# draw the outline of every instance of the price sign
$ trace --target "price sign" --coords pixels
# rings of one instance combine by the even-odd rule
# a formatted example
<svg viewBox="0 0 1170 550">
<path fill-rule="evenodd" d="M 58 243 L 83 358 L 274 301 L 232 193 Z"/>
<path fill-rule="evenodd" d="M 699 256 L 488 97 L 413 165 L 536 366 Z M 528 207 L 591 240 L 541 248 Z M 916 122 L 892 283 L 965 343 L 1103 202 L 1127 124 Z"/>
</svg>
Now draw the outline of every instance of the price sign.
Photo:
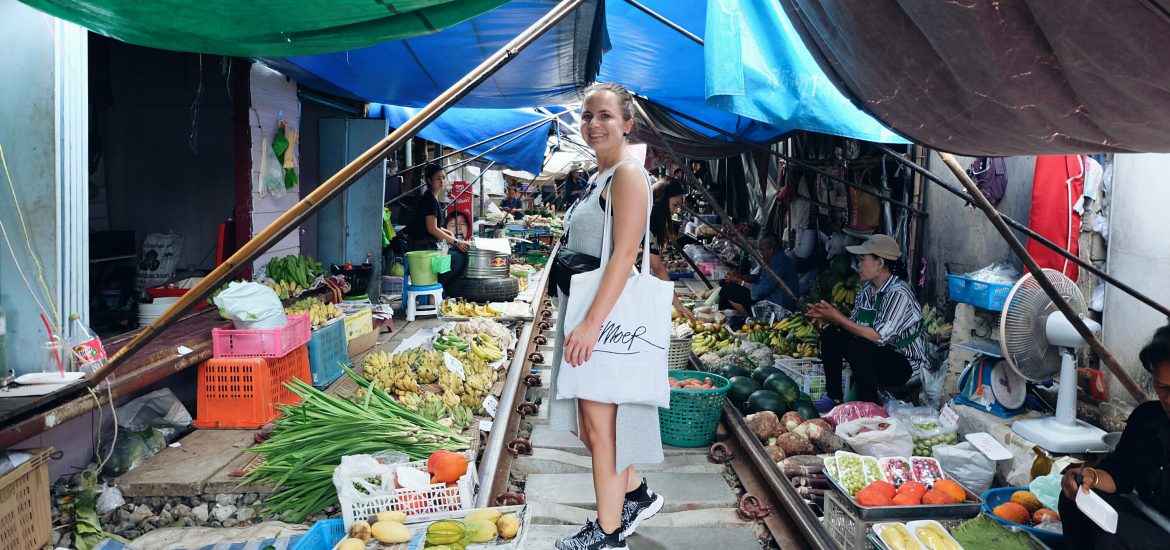
<svg viewBox="0 0 1170 550">
<path fill-rule="evenodd" d="M 493 427 L 493 422 L 489 420 L 481 420 L 479 423 L 479 427 L 480 431 L 486 432 L 490 433 Z"/>
<path fill-rule="evenodd" d="M 485 410 L 493 419 L 496 415 L 499 404 L 498 400 L 495 396 L 489 395 L 483 400 L 483 406 Z"/>
<path fill-rule="evenodd" d="M 462 380 L 466 380 L 466 376 L 463 365 L 459 360 L 447 352 L 444 352 L 444 363 L 446 368 L 450 371 L 459 375 Z"/>
</svg>

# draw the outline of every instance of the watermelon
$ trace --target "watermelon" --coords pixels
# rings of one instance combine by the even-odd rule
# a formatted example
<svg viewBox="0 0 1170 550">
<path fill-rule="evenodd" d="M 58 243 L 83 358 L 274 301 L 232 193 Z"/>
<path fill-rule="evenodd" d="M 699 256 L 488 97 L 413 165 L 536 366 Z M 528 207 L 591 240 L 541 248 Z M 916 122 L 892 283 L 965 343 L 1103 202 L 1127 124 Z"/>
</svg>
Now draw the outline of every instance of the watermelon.
<svg viewBox="0 0 1170 550">
<path fill-rule="evenodd" d="M 791 410 L 793 410 L 799 413 L 807 420 L 815 419 L 819 418 L 819 414 L 812 402 L 804 400 L 798 400 L 790 405 Z"/>
<path fill-rule="evenodd" d="M 766 411 L 770 411 L 780 416 L 787 412 L 787 408 L 783 398 L 774 392 L 765 389 L 756 391 L 750 395 L 745 405 L 744 410 L 749 414 Z"/>
<path fill-rule="evenodd" d="M 780 369 L 772 366 L 762 366 L 757 368 L 752 372 L 751 376 L 757 383 L 764 384 L 768 377 L 774 374 L 781 373 Z"/>
<path fill-rule="evenodd" d="M 725 378 L 742 377 L 751 377 L 751 370 L 740 365 L 728 365 L 719 369 L 716 373 Z"/>
<path fill-rule="evenodd" d="M 763 388 L 774 392 L 783 398 L 786 405 L 793 403 L 797 400 L 799 391 L 794 381 L 785 374 L 781 372 L 769 376 L 763 384 Z"/>
<path fill-rule="evenodd" d="M 762 389 L 761 385 L 748 376 L 735 376 L 730 379 L 730 386 L 727 392 L 727 397 L 736 407 L 741 408 L 747 400 L 753 393 Z"/>
</svg>

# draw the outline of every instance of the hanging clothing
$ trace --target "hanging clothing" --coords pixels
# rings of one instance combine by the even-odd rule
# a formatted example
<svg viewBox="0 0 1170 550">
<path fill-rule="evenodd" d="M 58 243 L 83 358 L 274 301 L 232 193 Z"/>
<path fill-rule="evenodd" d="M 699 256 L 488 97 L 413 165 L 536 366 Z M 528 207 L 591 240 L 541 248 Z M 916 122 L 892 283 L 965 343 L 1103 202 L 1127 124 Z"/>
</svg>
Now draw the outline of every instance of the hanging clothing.
<svg viewBox="0 0 1170 550">
<path fill-rule="evenodd" d="M 1082 216 L 1075 208 L 1082 198 L 1086 173 L 1086 157 L 1079 155 L 1049 155 L 1037 157 L 1033 185 L 1029 228 L 1074 255 L 1079 254 L 1079 236 Z M 1033 239 L 1027 241 L 1027 250 L 1041 267 L 1060 271 L 1075 282 L 1078 276 L 1078 265 Z"/>
</svg>

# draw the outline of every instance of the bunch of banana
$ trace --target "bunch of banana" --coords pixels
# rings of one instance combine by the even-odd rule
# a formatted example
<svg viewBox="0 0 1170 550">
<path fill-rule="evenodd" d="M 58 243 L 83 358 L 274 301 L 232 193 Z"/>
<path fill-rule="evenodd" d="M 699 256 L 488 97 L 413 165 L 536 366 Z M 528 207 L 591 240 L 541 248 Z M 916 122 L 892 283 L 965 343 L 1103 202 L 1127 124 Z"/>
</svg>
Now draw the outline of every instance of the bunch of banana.
<svg viewBox="0 0 1170 550">
<path fill-rule="evenodd" d="M 279 299 L 283 301 L 299 295 L 305 290 L 299 285 L 285 280 L 277 281 L 269 279 L 262 282 L 267 286 L 272 289 L 277 295 Z"/>
<path fill-rule="evenodd" d="M 435 339 L 432 344 L 433 348 L 437 351 L 445 351 L 450 350 L 465 351 L 469 348 L 469 344 L 462 338 L 454 334 L 445 334 Z"/>
<path fill-rule="evenodd" d="M 498 317 L 503 314 L 489 305 L 482 305 L 464 301 L 460 299 L 449 299 L 443 301 L 440 305 L 440 313 L 445 316 L 450 317 L 465 317 L 469 318 L 480 317 Z"/>
<path fill-rule="evenodd" d="M 856 295 L 859 289 L 851 285 L 849 281 L 839 281 L 833 285 L 831 292 L 832 302 L 840 309 L 844 312 L 851 312 L 855 304 Z"/>
<path fill-rule="evenodd" d="M 723 350 L 729 347 L 738 347 L 740 343 L 739 339 L 732 337 L 722 337 L 715 333 L 696 334 L 692 339 L 692 351 L 697 355 L 701 355 L 713 351 Z"/>
<path fill-rule="evenodd" d="M 454 427 L 460 431 L 465 430 L 473 424 L 474 420 L 474 414 L 471 409 L 460 404 L 457 403 L 453 406 L 448 407 L 454 422 Z"/>
<path fill-rule="evenodd" d="M 296 285 L 303 289 L 309 288 L 319 275 L 323 275 L 325 272 L 321 263 L 305 255 L 291 255 L 271 259 L 265 267 L 265 273 L 268 278 L 278 282 L 288 282 Z"/>
<path fill-rule="evenodd" d="M 398 402 L 405 408 L 413 412 L 418 412 L 423 405 L 423 401 L 419 394 L 413 393 L 404 393 L 397 396 Z"/>
<path fill-rule="evenodd" d="M 439 377 L 440 369 L 443 369 L 442 359 L 437 355 L 427 355 L 420 360 L 415 368 L 416 379 L 421 384 L 430 384 L 436 382 Z"/>
<path fill-rule="evenodd" d="M 440 400 L 425 402 L 418 411 L 418 414 L 423 417 L 433 421 L 437 421 L 448 416 L 448 410 L 441 398 Z M 435 395 L 428 392 L 427 395 Z"/>
<path fill-rule="evenodd" d="M 298 301 L 285 309 L 286 314 L 309 314 L 312 327 L 316 328 L 322 326 L 331 320 L 341 317 L 345 314 L 340 307 L 335 304 L 326 304 L 316 297 L 310 297 Z"/>
<path fill-rule="evenodd" d="M 489 363 L 494 363 L 504 358 L 505 354 L 499 347 L 493 338 L 484 334 L 480 334 L 470 343 L 470 349 L 473 354 L 483 359 Z"/>
<path fill-rule="evenodd" d="M 776 354 L 798 357 L 819 357 L 819 335 L 808 319 L 799 313 L 793 315 L 778 322 L 773 325 L 773 337 L 768 343 Z"/>
</svg>

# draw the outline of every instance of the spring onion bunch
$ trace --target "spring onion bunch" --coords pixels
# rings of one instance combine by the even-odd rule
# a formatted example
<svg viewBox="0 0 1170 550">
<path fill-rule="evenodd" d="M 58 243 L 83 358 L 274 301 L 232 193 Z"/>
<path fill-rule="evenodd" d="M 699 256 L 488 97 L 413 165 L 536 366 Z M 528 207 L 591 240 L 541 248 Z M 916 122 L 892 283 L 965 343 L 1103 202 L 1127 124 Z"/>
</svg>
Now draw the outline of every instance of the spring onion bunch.
<svg viewBox="0 0 1170 550">
<path fill-rule="evenodd" d="M 281 407 L 282 417 L 276 420 L 268 440 L 247 450 L 263 455 L 264 462 L 247 475 L 243 483 L 262 482 L 277 488 L 277 492 L 265 499 L 264 512 L 295 523 L 339 501 L 332 480 L 333 471 L 343 456 L 375 453 L 387 450 L 401 451 L 413 460 L 423 460 L 438 450 L 459 451 L 469 448 L 468 440 L 446 427 L 405 409 L 384 392 L 346 368 L 345 373 L 356 381 L 365 397 L 352 400 L 329 395 L 296 378 L 285 385 L 302 399 L 301 403 Z"/>
</svg>

